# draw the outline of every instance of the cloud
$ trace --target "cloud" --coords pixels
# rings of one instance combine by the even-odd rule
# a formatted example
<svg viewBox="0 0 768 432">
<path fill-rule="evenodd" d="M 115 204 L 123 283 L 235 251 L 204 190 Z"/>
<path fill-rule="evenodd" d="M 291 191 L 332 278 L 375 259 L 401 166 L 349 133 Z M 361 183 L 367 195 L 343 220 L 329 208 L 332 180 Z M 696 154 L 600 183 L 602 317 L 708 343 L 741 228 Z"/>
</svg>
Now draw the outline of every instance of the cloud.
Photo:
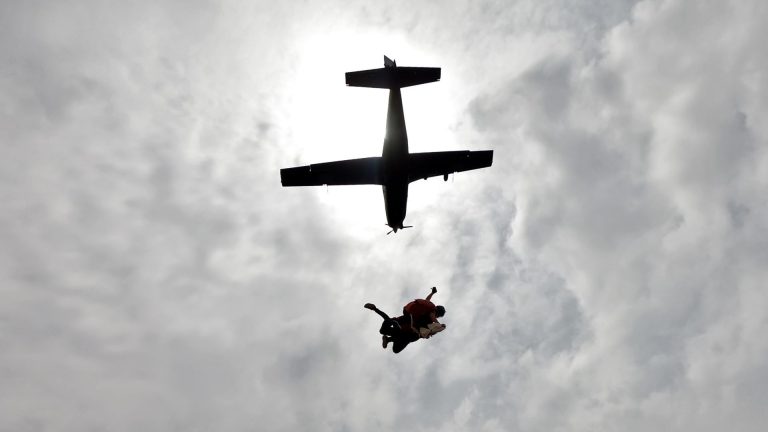
<svg viewBox="0 0 768 432">
<path fill-rule="evenodd" d="M 746 119 L 763 113 L 743 111 L 761 96 L 752 92 L 753 62 L 740 54 L 748 52 L 758 30 L 746 37 L 756 10 L 752 6 L 723 4 L 713 8 L 679 2 L 645 2 L 634 7 L 632 19 L 613 28 L 605 37 L 599 57 L 584 59 L 578 53 L 541 61 L 509 83 L 506 91 L 477 100 L 472 107 L 481 129 L 517 135 L 520 155 L 509 156 L 509 163 L 524 170 L 513 179 L 518 211 L 510 240 L 513 247 L 559 274 L 576 294 L 588 319 L 593 339 L 580 346 L 561 380 L 582 394 L 561 421 L 565 424 L 612 429 L 621 427 L 641 430 L 656 424 L 717 428 L 721 418 L 737 421 L 744 430 L 756 430 L 755 415 L 742 412 L 758 396 L 749 390 L 731 392 L 734 406 L 722 405 L 722 391 L 714 387 L 700 388 L 691 372 L 708 356 L 739 361 L 738 349 L 694 354 L 686 348 L 717 328 L 739 327 L 732 317 L 743 314 L 740 295 L 753 298 L 751 278 L 762 275 L 764 265 L 755 262 L 753 240 L 743 241 L 744 210 L 763 207 L 754 187 L 764 181 L 756 169 L 764 156 L 757 143 L 760 130 L 749 127 Z M 708 425 L 693 419 L 702 405 L 710 407 Z M 759 221 L 750 237 L 765 238 Z M 676 411 L 665 411 L 660 400 L 676 404 Z M 741 212 L 733 212 L 734 199 L 742 203 Z M 762 359 L 766 354 L 762 346 L 753 354 Z M 744 266 L 741 256 L 750 256 L 750 265 Z M 761 313 L 743 320 L 762 320 Z M 738 373 L 751 375 L 749 366 Z"/>
</svg>

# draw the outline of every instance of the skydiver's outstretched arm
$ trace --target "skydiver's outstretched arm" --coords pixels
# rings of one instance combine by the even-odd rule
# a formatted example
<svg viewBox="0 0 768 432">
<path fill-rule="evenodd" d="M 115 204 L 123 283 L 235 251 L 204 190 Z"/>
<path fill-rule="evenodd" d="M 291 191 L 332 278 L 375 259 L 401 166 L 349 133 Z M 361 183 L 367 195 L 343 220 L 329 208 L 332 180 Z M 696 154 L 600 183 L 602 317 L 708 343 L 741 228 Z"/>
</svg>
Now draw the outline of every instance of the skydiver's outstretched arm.
<svg viewBox="0 0 768 432">
<path fill-rule="evenodd" d="M 377 308 L 374 304 L 370 303 L 366 303 L 363 308 L 369 309 L 375 312 L 380 316 L 386 321 L 390 320 L 391 318 L 385 313 Z"/>
<path fill-rule="evenodd" d="M 437 291 L 436 287 L 432 287 L 431 290 L 430 294 L 425 298 L 428 301 L 430 301 L 432 297 Z"/>
</svg>

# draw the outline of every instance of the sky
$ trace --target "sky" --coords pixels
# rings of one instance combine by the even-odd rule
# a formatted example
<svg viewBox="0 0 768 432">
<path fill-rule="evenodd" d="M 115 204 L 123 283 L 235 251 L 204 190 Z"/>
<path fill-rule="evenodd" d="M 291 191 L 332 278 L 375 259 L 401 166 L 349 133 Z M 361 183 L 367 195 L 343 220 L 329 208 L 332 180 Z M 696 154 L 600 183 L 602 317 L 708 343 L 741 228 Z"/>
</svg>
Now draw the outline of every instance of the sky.
<svg viewBox="0 0 768 432">
<path fill-rule="evenodd" d="M 0 1 L 0 402 L 0 431 L 573 431 L 763 431 L 768 403 L 768 127 L 768 3 L 758 0 L 301 1 Z M 279 168 L 381 154 L 387 91 L 345 87 L 343 72 L 381 67 L 385 54 L 404 66 L 442 67 L 441 82 L 402 90 L 411 151 L 494 150 L 493 167 L 411 184 L 406 223 L 415 227 L 389 236 L 379 187 L 281 188 Z M 436 285 L 435 302 L 445 305 L 447 330 L 396 355 L 381 348 L 378 317 L 361 306 L 368 301 L 395 315 L 406 302 L 426 295 Z"/>
</svg>

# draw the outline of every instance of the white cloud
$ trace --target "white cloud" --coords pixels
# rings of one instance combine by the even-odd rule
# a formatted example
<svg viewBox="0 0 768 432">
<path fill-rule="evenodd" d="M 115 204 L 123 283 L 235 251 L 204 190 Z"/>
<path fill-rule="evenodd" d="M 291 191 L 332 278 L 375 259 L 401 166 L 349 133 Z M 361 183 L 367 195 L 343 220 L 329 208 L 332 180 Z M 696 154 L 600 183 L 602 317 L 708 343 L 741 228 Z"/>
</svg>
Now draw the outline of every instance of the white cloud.
<svg viewBox="0 0 768 432">
<path fill-rule="evenodd" d="M 512 246 L 558 273 L 578 296 L 593 333 L 593 341 L 579 347 L 568 372 L 557 379 L 571 389 L 574 405 L 560 409 L 563 423 L 587 428 L 644 430 L 653 425 L 686 430 L 693 426 L 713 431 L 735 421 L 740 430 L 758 430 L 757 414 L 747 407 L 767 396 L 735 384 L 727 371 L 708 369 L 710 379 L 733 385 L 727 404 L 717 386 L 702 388 L 691 374 L 712 359 L 739 363 L 736 374 L 761 379 L 756 370 L 741 363 L 741 344 L 713 352 L 689 351 L 715 329 L 739 328 L 749 322 L 764 321 L 764 313 L 742 305 L 745 299 L 757 300 L 753 278 L 763 276 L 765 265 L 754 244 L 766 240 L 760 217 L 747 222 L 753 212 L 762 214 L 764 203 L 757 191 L 765 181 L 757 167 L 764 165 L 760 130 L 745 119 L 765 116 L 754 108 L 761 94 L 751 92 L 763 78 L 755 78 L 754 64 L 762 61 L 752 48 L 761 30 L 754 27 L 762 7 L 743 4 L 693 5 L 688 2 L 642 2 L 634 9 L 632 19 L 616 27 L 606 36 L 600 57 L 584 59 L 577 54 L 543 62 L 512 82 L 506 92 L 475 104 L 482 127 L 492 130 L 505 126 L 508 133 L 519 135 L 522 156 L 510 158 L 524 171 L 514 179 L 519 215 L 513 224 Z M 754 360 L 767 356 L 761 343 L 744 342 Z M 506 114 L 500 110 L 506 100 L 513 102 Z M 540 424 L 536 415 L 531 426 Z"/>
</svg>

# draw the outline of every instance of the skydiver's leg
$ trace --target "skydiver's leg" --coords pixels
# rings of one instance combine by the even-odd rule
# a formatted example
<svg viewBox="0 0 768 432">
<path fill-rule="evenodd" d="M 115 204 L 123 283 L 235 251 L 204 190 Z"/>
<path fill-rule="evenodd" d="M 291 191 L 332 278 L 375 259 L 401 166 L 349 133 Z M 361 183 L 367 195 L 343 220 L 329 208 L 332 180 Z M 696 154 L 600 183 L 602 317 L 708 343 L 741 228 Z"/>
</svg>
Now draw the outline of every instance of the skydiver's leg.
<svg viewBox="0 0 768 432">
<path fill-rule="evenodd" d="M 383 335 L 392 336 L 396 334 L 402 330 L 399 325 L 394 319 L 388 319 L 383 321 L 379 332 Z"/>
<path fill-rule="evenodd" d="M 409 343 L 419 340 L 419 336 L 411 331 L 407 330 L 402 330 L 399 334 L 392 338 L 393 346 L 393 352 L 398 353 L 405 349 Z"/>
<path fill-rule="evenodd" d="M 375 312 L 382 317 L 383 321 L 379 333 L 383 335 L 382 340 L 382 344 L 383 348 L 387 348 L 388 343 L 393 341 L 392 336 L 397 333 L 400 329 L 399 324 L 385 313 L 377 308 L 376 306 L 370 303 L 364 304 L 364 307 Z"/>
<path fill-rule="evenodd" d="M 399 328 L 399 325 L 390 317 L 385 313 L 377 308 L 374 304 L 366 303 L 364 307 L 373 311 L 382 317 L 383 321 L 380 333 L 390 335 L 391 333 L 390 329 L 395 328 Z"/>
<path fill-rule="evenodd" d="M 393 352 L 397 354 L 398 353 L 405 349 L 410 342 L 406 340 L 399 338 L 394 340 L 393 341 Z"/>
<path fill-rule="evenodd" d="M 367 303 L 363 306 L 367 309 L 369 309 L 373 311 L 383 318 L 385 321 L 391 319 L 387 314 L 377 308 L 376 308 L 375 304 Z"/>
</svg>

